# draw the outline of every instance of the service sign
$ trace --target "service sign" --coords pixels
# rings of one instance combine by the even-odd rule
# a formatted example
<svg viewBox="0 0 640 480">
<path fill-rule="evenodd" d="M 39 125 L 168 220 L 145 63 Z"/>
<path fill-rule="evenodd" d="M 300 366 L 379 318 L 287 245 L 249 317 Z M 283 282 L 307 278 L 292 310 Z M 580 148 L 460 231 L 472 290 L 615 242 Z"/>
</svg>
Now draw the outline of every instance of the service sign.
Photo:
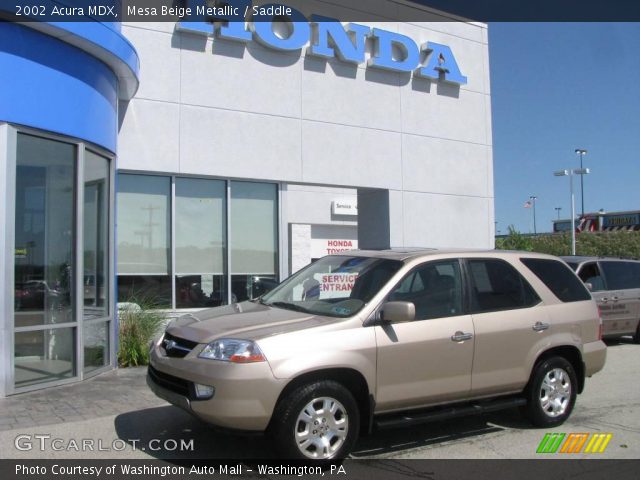
<svg viewBox="0 0 640 480">
<path fill-rule="evenodd" d="M 318 299 L 339 298 L 348 298 L 358 276 L 358 273 L 346 273 L 341 272 L 337 273 L 323 273 L 315 274 L 314 278 L 318 283 Z"/>
<path fill-rule="evenodd" d="M 449 46 L 431 42 L 418 44 L 411 38 L 399 33 L 355 23 L 342 24 L 339 20 L 313 14 L 309 20 L 299 11 L 286 5 L 274 4 L 255 6 L 251 0 L 229 0 L 221 7 L 209 6 L 206 0 L 186 0 L 182 20 L 175 26 L 179 31 L 210 36 L 230 41 L 245 43 L 256 41 L 268 48 L 283 51 L 299 51 L 306 47 L 308 55 L 328 59 L 336 58 L 343 62 L 357 65 L 364 64 L 369 68 L 412 74 L 416 77 L 457 85 L 466 85 L 467 77 L 463 75 Z M 274 28 L 274 24 L 283 24 L 282 19 L 286 19 L 287 29 L 286 35 Z M 367 55 L 366 43 L 368 39 L 373 45 L 373 54 Z"/>
<path fill-rule="evenodd" d="M 357 200 L 347 199 L 339 199 L 332 202 L 332 214 L 339 216 L 357 216 L 358 212 Z"/>
</svg>

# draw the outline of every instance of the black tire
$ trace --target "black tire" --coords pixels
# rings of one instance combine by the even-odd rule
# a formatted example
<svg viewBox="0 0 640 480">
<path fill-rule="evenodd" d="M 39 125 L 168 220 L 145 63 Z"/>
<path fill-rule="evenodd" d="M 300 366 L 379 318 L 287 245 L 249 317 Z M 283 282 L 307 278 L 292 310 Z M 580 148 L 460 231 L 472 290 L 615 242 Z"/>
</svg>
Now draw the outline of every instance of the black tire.
<svg viewBox="0 0 640 480">
<path fill-rule="evenodd" d="M 640 320 L 639 322 L 636 331 L 632 338 L 634 343 L 636 344 L 640 344 Z"/>
<path fill-rule="evenodd" d="M 569 417 L 574 406 L 577 394 L 577 377 L 573 367 L 565 358 L 555 356 L 544 359 L 537 364 L 533 372 L 526 392 L 527 402 L 525 409 L 525 414 L 534 426 L 541 427 L 552 427 L 560 425 Z"/>
<path fill-rule="evenodd" d="M 269 429 L 269 433 L 279 454 L 285 459 L 310 461 L 320 463 L 326 463 L 344 458 L 350 453 L 357 439 L 360 426 L 359 410 L 353 395 L 342 385 L 334 381 L 324 380 L 303 385 L 293 390 L 279 401 L 274 412 Z M 335 408 L 334 412 L 324 413 L 328 404 Z M 313 415 L 299 419 L 305 410 Z"/>
</svg>

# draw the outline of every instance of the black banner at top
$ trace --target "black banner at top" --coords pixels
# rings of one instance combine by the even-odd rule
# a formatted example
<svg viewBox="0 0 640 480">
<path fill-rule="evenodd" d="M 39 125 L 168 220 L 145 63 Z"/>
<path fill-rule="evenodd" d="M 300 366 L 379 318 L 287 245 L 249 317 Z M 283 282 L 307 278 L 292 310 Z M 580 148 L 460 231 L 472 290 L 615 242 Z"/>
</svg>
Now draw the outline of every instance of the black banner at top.
<svg viewBox="0 0 640 480">
<path fill-rule="evenodd" d="M 532 22 L 548 21 L 561 22 L 640 21 L 640 0 L 609 0 L 605 2 L 590 0 L 321 0 L 310 2 L 303 0 L 32 0 L 0 0 L 0 18 L 19 21 L 63 22 L 67 21 L 136 22 L 175 22 L 179 19 L 193 21 L 272 21 L 287 17 L 293 20 L 319 15 L 344 22 L 389 21 L 412 22 L 431 22 L 465 20 L 487 22 L 505 21 Z"/>
</svg>

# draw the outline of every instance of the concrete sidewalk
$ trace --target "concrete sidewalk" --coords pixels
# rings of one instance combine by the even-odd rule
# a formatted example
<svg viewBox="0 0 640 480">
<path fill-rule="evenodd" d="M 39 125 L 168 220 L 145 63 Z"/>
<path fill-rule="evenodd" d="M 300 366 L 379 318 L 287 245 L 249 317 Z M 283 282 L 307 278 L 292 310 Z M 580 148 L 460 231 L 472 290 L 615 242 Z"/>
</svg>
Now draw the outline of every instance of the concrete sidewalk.
<svg viewBox="0 0 640 480">
<path fill-rule="evenodd" d="M 0 431 L 86 420 L 94 420 L 99 418 L 160 405 L 167 405 L 164 401 L 158 398 L 147 388 L 145 383 L 146 367 L 119 369 L 99 375 L 86 381 L 13 396 L 0 399 Z"/>
</svg>

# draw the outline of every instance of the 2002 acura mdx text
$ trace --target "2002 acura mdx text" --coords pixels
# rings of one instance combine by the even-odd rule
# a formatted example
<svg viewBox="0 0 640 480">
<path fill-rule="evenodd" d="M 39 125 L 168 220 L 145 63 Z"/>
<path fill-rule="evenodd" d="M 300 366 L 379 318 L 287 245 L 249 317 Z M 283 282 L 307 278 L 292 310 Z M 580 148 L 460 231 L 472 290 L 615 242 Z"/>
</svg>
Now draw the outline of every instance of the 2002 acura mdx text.
<svg viewBox="0 0 640 480">
<path fill-rule="evenodd" d="M 422 251 L 357 251 L 324 257 L 297 273 L 259 299 L 182 316 L 171 322 L 162 338 L 153 343 L 147 383 L 157 395 L 212 424 L 231 429 L 268 432 L 283 458 L 324 461 L 347 456 L 359 435 L 378 429 L 521 405 L 533 425 L 544 427 L 558 426 L 568 418 L 587 378 L 603 368 L 606 356 L 598 310 L 587 289 L 568 266 L 555 257 L 522 252 Z"/>
</svg>

